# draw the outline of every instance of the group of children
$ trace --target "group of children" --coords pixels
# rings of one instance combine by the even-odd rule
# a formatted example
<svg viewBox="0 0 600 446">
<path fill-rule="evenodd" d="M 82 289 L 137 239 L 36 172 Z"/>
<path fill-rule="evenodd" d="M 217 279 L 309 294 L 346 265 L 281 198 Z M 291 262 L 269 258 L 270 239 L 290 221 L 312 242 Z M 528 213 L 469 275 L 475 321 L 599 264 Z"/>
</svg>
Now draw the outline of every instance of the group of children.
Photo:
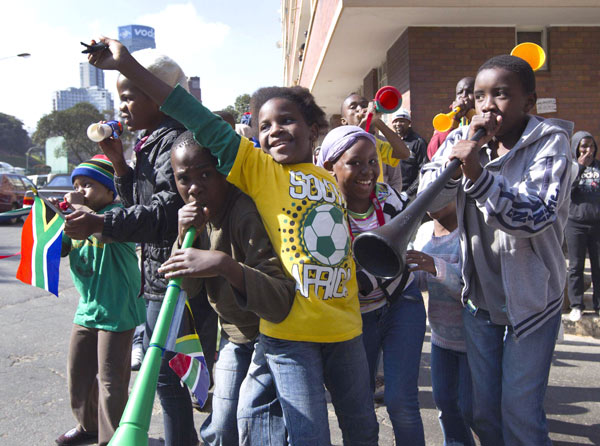
<svg viewBox="0 0 600 446">
<path fill-rule="evenodd" d="M 535 78 L 528 63 L 510 55 L 492 58 L 481 67 L 474 82 L 475 113 L 469 124 L 450 133 L 422 174 L 421 190 L 435 180 L 450 159 L 458 158 L 462 165 L 431 206 L 432 224 L 422 227 L 406 256 L 407 270 L 395 279 L 378 278 L 354 263 L 351 245 L 355 235 L 384 225 L 404 210 L 409 200 L 381 181 L 381 161 L 393 165 L 410 154 L 402 139 L 375 116 L 371 124 L 389 140 L 384 142 L 363 129 L 370 105 L 361 96 L 352 93 L 342 104 L 342 125 L 328 133 L 314 156 L 318 138 L 328 128 L 325 115 L 306 88 L 261 87 L 252 97 L 251 110 L 260 150 L 178 85 L 178 66 L 170 60 L 150 64 L 135 60 L 118 40 L 102 39 L 109 47 L 88 57 L 96 68 L 118 70 L 122 118 L 130 130 L 145 130 L 136 147 L 136 168 L 126 166 L 120 140 L 107 139 L 99 145 L 114 169 L 116 190 L 99 205 L 84 191 L 77 210 L 67 217 L 64 234 L 89 250 L 87 237 L 104 249 L 134 242 L 143 243 L 143 292 L 148 302 L 146 333 L 150 337 L 167 278 L 181 277 L 189 297 L 204 289 L 221 322 L 221 342 L 215 367 L 212 412 L 199 431 L 205 444 L 330 445 L 326 390 L 330 394 L 345 445 L 378 445 L 378 426 L 373 400 L 377 365 L 383 352 L 386 405 L 398 444 L 425 445 L 417 386 L 426 315 L 421 290 L 430 291 L 429 311 L 432 334 L 432 372 L 434 393 L 446 444 L 474 445 L 471 428 L 483 445 L 550 444 L 542 405 L 559 321 L 565 275 L 561 246 L 568 208 L 571 171 L 568 141 L 572 125 L 563 121 L 542 119 L 527 114 L 535 102 Z M 198 444 L 188 396 L 164 358 L 157 388 L 164 411 L 166 445 Z M 79 425 L 56 440 L 60 444 L 72 444 L 97 435 L 99 444 L 107 444 L 119 418 L 111 415 L 110 422 L 87 422 L 76 409 L 71 399 Z M 199 230 L 193 248 L 179 249 L 184 233 L 192 226 Z M 133 308 L 138 293 L 133 289 L 121 298 Z M 128 330 L 129 342 L 137 319 L 113 332 Z M 104 407 L 114 396 L 102 392 L 98 405 Z M 480 141 L 470 140 L 478 129 L 486 129 Z M 77 169 L 72 175 L 75 182 L 86 175 Z M 123 207 L 112 204 L 116 191 Z M 99 281 L 103 270 L 93 270 Z M 74 266 L 73 275 L 83 274 Z"/>
</svg>

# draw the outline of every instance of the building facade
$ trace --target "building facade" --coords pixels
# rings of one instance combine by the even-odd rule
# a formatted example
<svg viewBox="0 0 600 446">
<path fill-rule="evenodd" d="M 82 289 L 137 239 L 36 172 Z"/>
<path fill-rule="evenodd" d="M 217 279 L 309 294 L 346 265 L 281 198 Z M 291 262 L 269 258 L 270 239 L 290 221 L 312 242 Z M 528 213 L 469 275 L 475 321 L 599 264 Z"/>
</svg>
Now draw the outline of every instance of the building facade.
<svg viewBox="0 0 600 446">
<path fill-rule="evenodd" d="M 188 87 L 189 91 L 197 100 L 202 101 L 201 96 L 200 78 L 197 76 L 193 76 L 188 78 Z"/>
<path fill-rule="evenodd" d="M 129 51 L 132 52 L 148 48 L 156 48 L 155 39 L 155 30 L 151 27 L 139 25 L 127 25 L 118 27 L 119 41 L 126 46 Z"/>
<path fill-rule="evenodd" d="M 81 102 L 87 102 L 92 104 L 99 112 L 112 111 L 114 108 L 114 104 L 112 96 L 108 90 L 94 86 L 93 87 L 83 88 L 71 88 L 54 92 L 52 102 L 54 111 L 60 111 L 68 109 Z"/>
<path fill-rule="evenodd" d="M 87 62 L 81 62 L 79 66 L 80 72 L 80 85 L 82 88 L 91 87 L 98 87 L 103 89 L 105 87 L 104 78 L 104 74 L 103 70 L 97 68 Z"/>
<path fill-rule="evenodd" d="M 339 113 L 342 101 L 351 92 L 358 91 L 370 99 L 382 85 L 393 85 L 403 93 L 403 106 L 411 111 L 415 130 L 428 139 L 433 134 L 432 119 L 438 112 L 447 113 L 453 100 L 456 82 L 464 76 L 475 76 L 479 66 L 492 56 L 509 53 L 516 44 L 522 41 L 536 41 L 546 50 L 547 64 L 536 73 L 538 108 L 531 113 L 575 121 L 575 130 L 587 130 L 600 137 L 600 122 L 595 111 L 600 103 L 600 3 L 596 0 L 505 0 L 502 4 L 489 0 L 479 0 L 475 7 L 458 0 L 282 0 L 284 65 L 285 85 L 301 85 L 309 88 L 329 116 Z"/>
</svg>

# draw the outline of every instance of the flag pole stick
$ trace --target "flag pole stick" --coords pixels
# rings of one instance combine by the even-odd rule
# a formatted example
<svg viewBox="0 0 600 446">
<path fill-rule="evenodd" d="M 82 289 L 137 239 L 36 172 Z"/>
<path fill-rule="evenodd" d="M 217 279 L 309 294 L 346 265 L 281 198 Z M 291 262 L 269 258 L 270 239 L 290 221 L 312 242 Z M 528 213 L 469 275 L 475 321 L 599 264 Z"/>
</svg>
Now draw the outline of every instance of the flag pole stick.
<svg viewBox="0 0 600 446">
<path fill-rule="evenodd" d="M 110 441 L 108 446 L 143 446 L 148 444 L 148 434 L 159 371 L 166 340 L 176 304 L 180 293 L 181 278 L 176 278 L 169 281 L 166 292 L 149 345 L 123 414 L 118 428 Z M 183 249 L 191 247 L 197 230 L 191 226 L 186 233 L 182 245 Z"/>
</svg>

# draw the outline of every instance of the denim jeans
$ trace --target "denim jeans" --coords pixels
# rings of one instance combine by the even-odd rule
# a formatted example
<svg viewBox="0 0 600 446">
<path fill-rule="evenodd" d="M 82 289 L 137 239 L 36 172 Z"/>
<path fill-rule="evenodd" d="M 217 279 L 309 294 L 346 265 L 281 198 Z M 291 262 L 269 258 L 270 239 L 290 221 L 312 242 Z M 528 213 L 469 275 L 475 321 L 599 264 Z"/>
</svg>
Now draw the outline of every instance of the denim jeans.
<svg viewBox="0 0 600 446">
<path fill-rule="evenodd" d="M 241 384 L 247 373 L 254 350 L 254 343 L 240 344 L 232 343 L 222 336 L 219 349 L 219 357 L 215 365 L 214 378 L 215 378 L 212 403 L 212 412 L 202 425 L 200 432 L 203 441 L 206 445 L 217 446 L 235 445 L 238 441 L 237 420 L 237 410 Z"/>
<path fill-rule="evenodd" d="M 251 362 L 245 378 L 241 385 L 237 414 L 237 423 L 240 446 L 287 446 L 286 432 L 281 405 L 278 400 L 273 378 L 269 370 L 263 346 L 260 342 L 256 342 Z"/>
<path fill-rule="evenodd" d="M 324 385 L 329 390 L 343 438 L 344 445 L 377 445 L 379 428 L 375 414 L 373 400 L 368 381 L 368 369 L 361 336 L 343 342 L 325 343 L 290 341 L 272 338 L 261 334 L 259 342 L 264 347 L 268 365 L 275 382 L 277 394 L 282 408 L 285 425 L 288 431 L 288 440 L 291 446 L 327 446 L 331 445 Z"/>
<path fill-rule="evenodd" d="M 177 375 L 169 366 L 168 361 L 173 358 L 174 354 L 169 352 L 165 352 L 161 364 L 158 378 L 157 391 L 163 410 L 163 415 L 165 435 L 165 446 L 195 446 L 197 442 L 197 435 L 194 425 L 191 400 L 188 389 L 185 385 L 181 385 L 180 379 Z M 147 308 L 147 317 L 144 338 L 144 349 L 147 350 L 160 310 L 162 302 L 157 301 L 149 301 Z"/>
<path fill-rule="evenodd" d="M 421 418 L 418 397 L 418 380 L 421 354 L 425 332 L 425 308 L 422 300 L 411 300 L 400 297 L 394 303 L 362 315 L 363 323 L 363 339 L 369 367 L 371 391 L 375 389 L 375 379 L 379 352 L 383 349 L 383 358 L 385 385 L 384 400 L 393 426 L 396 443 L 400 445 L 425 446 L 423 423 Z"/>
<path fill-rule="evenodd" d="M 440 347 L 431 343 L 431 372 L 433 395 L 434 402 L 439 411 L 439 418 L 444 438 L 444 446 L 476 446 L 470 429 L 472 422 L 472 392 L 471 375 L 468 364 L 466 353 Z"/>
<path fill-rule="evenodd" d="M 468 310 L 464 308 L 463 315 L 467 347 L 467 354 L 472 376 L 473 390 L 473 428 L 480 440 L 482 446 L 515 446 L 520 445 L 551 446 L 543 404 L 553 352 L 560 323 L 560 312 L 552 317 L 536 330 L 522 338 L 516 338 L 511 328 L 495 324 L 490 321 L 488 312 L 479 309 L 474 317 Z"/>
</svg>

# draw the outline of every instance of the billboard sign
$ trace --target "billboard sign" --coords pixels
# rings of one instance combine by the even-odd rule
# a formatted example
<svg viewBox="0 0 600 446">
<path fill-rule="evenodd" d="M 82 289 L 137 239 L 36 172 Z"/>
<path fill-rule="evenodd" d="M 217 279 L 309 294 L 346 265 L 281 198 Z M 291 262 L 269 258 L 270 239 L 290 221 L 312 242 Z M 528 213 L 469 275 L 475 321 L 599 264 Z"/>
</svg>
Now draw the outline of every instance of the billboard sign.
<svg viewBox="0 0 600 446">
<path fill-rule="evenodd" d="M 122 26 L 118 28 L 119 40 L 131 51 L 135 51 L 144 48 L 155 48 L 155 30 L 151 27 L 139 25 L 128 25 L 126 26 Z"/>
</svg>

